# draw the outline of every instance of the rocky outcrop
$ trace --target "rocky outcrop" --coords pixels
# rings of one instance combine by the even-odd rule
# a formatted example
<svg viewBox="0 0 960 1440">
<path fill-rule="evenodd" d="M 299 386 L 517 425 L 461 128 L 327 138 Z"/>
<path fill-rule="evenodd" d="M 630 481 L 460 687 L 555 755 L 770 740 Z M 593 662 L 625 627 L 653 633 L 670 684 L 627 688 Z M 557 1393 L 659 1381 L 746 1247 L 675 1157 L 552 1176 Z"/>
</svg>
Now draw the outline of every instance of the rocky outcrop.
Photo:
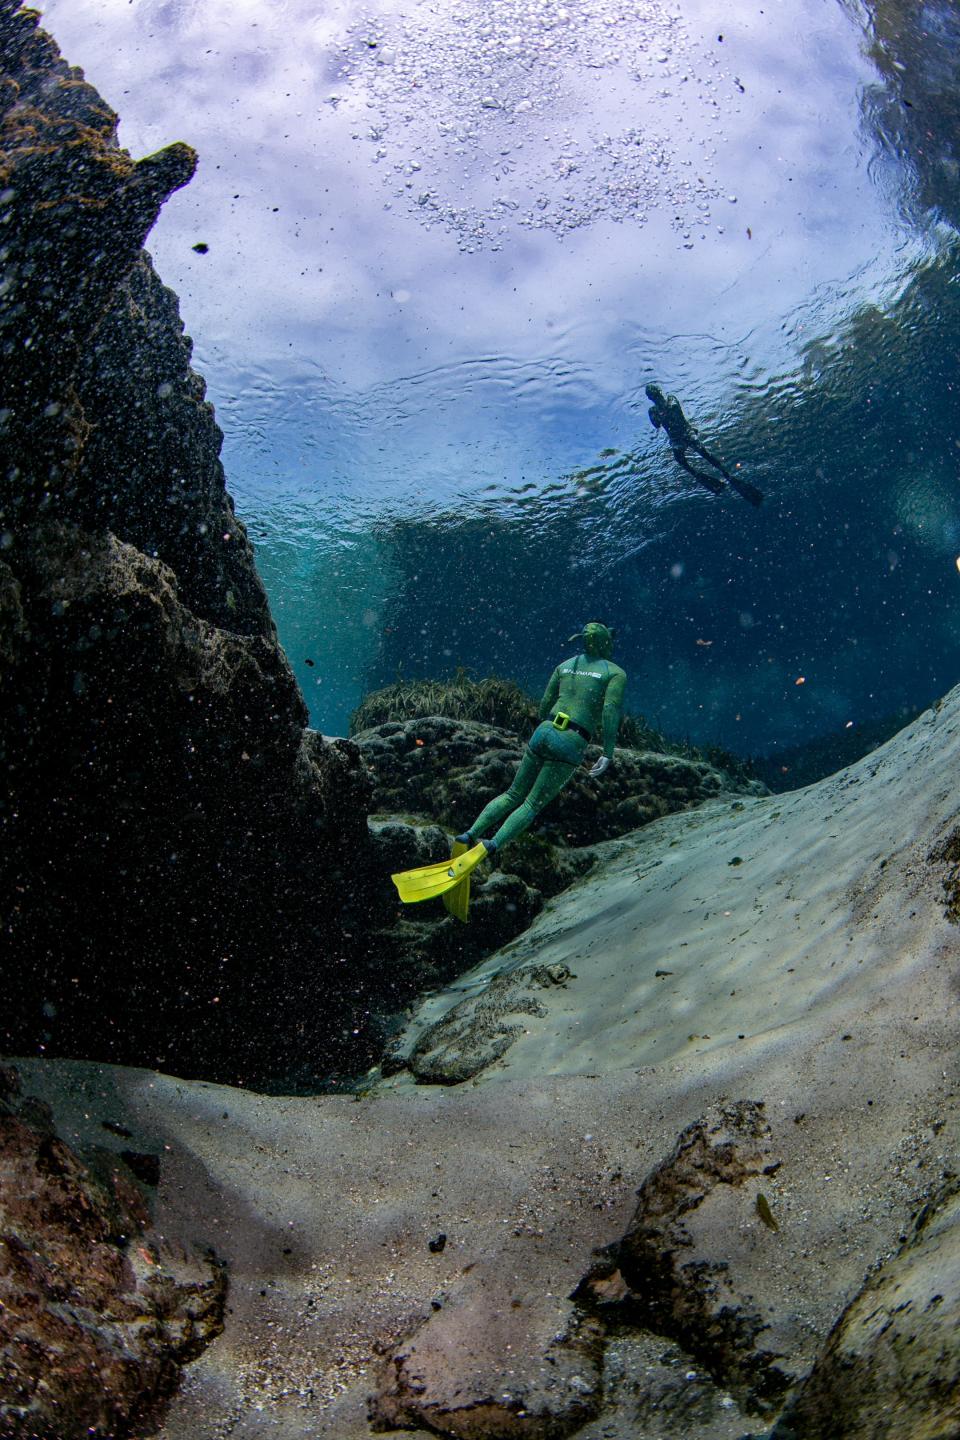
<svg viewBox="0 0 960 1440">
<path fill-rule="evenodd" d="M 36 1101 L 18 1101 L 15 1071 L 0 1072 L 0 1433 L 11 1440 L 89 1440 L 89 1436 L 129 1437 L 176 1387 L 183 1363 L 196 1357 L 222 1329 L 226 1284 L 223 1270 L 213 1258 L 176 1250 L 151 1228 L 146 1198 L 133 1173 L 156 1174 L 157 1158 L 130 1152 L 127 1162 L 105 1149 L 85 1162 L 54 1132 L 48 1108 Z"/>
<path fill-rule="evenodd" d="M 374 807 L 395 814 L 429 815 L 458 830 L 468 825 L 491 799 L 508 789 L 525 747 L 526 740 L 509 731 L 471 721 L 436 716 L 384 724 L 357 734 L 354 738 L 374 777 Z M 589 779 L 585 770 L 573 778 L 543 816 L 536 829 L 568 846 L 581 847 L 618 837 L 657 818 L 692 807 L 722 792 L 761 794 L 767 790 L 760 782 L 733 777 L 705 762 L 668 754 L 617 748 L 614 763 L 599 782 Z M 595 759 L 599 751 L 588 751 L 588 758 Z"/>
<path fill-rule="evenodd" d="M 689 1125 L 678 1138 L 672 1153 L 646 1177 L 640 1189 L 637 1211 L 621 1241 L 610 1249 L 608 1264 L 597 1266 L 581 1287 L 578 1295 L 610 1315 L 618 1308 L 635 1323 L 677 1342 L 739 1400 L 746 1413 L 763 1412 L 779 1399 L 792 1382 L 788 1358 L 778 1353 L 770 1314 L 763 1314 L 763 1303 L 747 1291 L 737 1273 L 735 1216 L 756 1213 L 772 1231 L 778 1227 L 763 1190 L 761 1177 L 780 1168 L 769 1152 L 771 1138 L 762 1103 L 740 1101 Z"/>
<path fill-rule="evenodd" d="M 553 965 L 522 967 L 496 976 L 480 995 L 461 1001 L 414 1039 L 405 1032 L 400 1034 L 381 1059 L 381 1069 L 386 1076 L 406 1067 L 421 1083 L 458 1084 L 472 1078 L 502 1056 L 523 1028 L 525 1017 L 548 1013 L 537 992 L 567 985 L 572 976 L 568 966 Z"/>
<path fill-rule="evenodd" d="M 372 916 L 388 922 L 391 896 L 372 877 L 365 819 L 369 785 L 356 748 L 306 731 L 306 708 L 276 635 L 247 537 L 225 488 L 220 435 L 172 295 L 159 282 L 141 246 L 167 195 L 191 178 L 196 157 L 179 142 L 137 163 L 115 143 L 116 116 L 41 30 L 35 13 L 0 0 L 0 650 L 5 670 L 0 697 L 0 897 L 8 959 L 25 979 L 3 1007 L 0 1043 L 14 1052 L 35 1048 L 167 1066 L 189 1074 L 251 1082 L 310 1082 L 337 1062 L 348 1038 L 354 1061 L 375 1053 L 381 1036 L 365 1043 L 364 999 L 346 978 Z M 340 871 L 345 850 L 352 856 L 349 884 Z"/>
<path fill-rule="evenodd" d="M 906 1435 L 921 1440 L 948 1440 L 960 1432 L 960 1188 L 954 1179 L 923 1207 L 904 1246 L 874 1273 L 837 1322 L 811 1374 L 774 1430 L 772 1440 L 830 1440 L 841 1434 L 845 1440 L 889 1440 Z"/>
<path fill-rule="evenodd" d="M 466 1302 L 437 1313 L 390 1355 L 378 1391 L 371 1400 L 370 1416 L 374 1432 L 423 1427 L 454 1440 L 562 1440 L 575 1433 L 601 1408 L 601 1327 L 589 1317 L 576 1317 L 539 1354 L 518 1343 L 515 1360 L 498 1374 L 489 1374 L 490 1318 L 500 1320 L 494 1350 L 501 1351 L 512 1322 L 509 1310 L 494 1317 Z M 518 1338 L 527 1336 L 525 1316 L 515 1326 Z"/>
</svg>

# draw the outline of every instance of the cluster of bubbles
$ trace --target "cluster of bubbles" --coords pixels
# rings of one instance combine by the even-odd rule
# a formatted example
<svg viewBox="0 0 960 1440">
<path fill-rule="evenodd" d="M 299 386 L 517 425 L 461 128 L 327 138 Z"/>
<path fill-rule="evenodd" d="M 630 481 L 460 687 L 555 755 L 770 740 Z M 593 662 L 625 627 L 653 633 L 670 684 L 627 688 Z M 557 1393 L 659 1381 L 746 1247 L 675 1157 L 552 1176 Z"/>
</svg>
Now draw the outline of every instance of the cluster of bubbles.
<svg viewBox="0 0 960 1440">
<path fill-rule="evenodd" d="M 347 32 L 333 103 L 361 98 L 369 119 L 353 133 L 383 170 L 387 208 L 403 204 L 428 227 L 441 226 L 455 235 L 462 250 L 497 249 L 516 230 L 548 230 L 561 235 L 604 218 L 641 224 L 661 209 L 687 249 L 709 225 L 722 230 L 723 216 L 714 213 L 717 201 L 728 203 L 714 179 L 715 148 L 724 109 L 737 104 L 742 87 L 722 70 L 712 47 L 691 40 L 677 9 L 652 0 L 621 7 L 606 0 L 579 0 L 568 8 L 554 0 L 455 0 L 441 7 L 419 7 L 414 15 L 360 15 Z"/>
</svg>

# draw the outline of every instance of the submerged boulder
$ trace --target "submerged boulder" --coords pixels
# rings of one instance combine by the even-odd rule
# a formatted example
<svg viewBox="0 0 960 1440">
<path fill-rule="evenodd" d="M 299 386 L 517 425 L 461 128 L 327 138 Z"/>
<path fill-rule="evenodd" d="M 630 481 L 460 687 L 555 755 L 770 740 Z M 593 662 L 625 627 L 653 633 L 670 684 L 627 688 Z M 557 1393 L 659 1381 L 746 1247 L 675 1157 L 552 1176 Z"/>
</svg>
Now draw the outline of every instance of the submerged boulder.
<svg viewBox="0 0 960 1440">
<path fill-rule="evenodd" d="M 923 1207 L 900 1251 L 880 1265 L 838 1320 L 812 1372 L 774 1430 L 772 1440 L 830 1440 L 841 1433 L 845 1440 L 889 1440 L 907 1436 L 933 1440 L 949 1440 L 960 1432 L 960 1185 L 953 1179 Z"/>
<path fill-rule="evenodd" d="M 358 733 L 354 738 L 373 775 L 373 807 L 384 812 L 432 816 L 454 830 L 465 828 L 491 799 L 508 789 L 524 752 L 526 741 L 514 732 L 475 721 L 432 716 L 385 723 Z M 707 761 L 667 753 L 617 748 L 613 763 L 600 780 L 590 779 L 585 766 L 541 816 L 535 830 L 566 846 L 581 847 L 616 838 L 655 819 L 698 804 L 721 793 L 764 794 L 767 788 L 760 782 L 721 770 Z M 585 759 L 591 763 L 601 752 L 590 746 Z"/>
<path fill-rule="evenodd" d="M 89 1440 L 90 1436 L 128 1437 L 175 1390 L 183 1364 L 199 1355 L 222 1329 L 226 1288 L 225 1272 L 213 1257 L 176 1250 L 152 1229 L 145 1194 L 133 1172 L 149 1173 L 148 1157 L 130 1151 L 128 1160 L 105 1149 L 85 1161 L 56 1134 L 46 1105 L 17 1098 L 17 1075 L 7 1068 L 0 1078 L 0 1433 L 11 1440 Z"/>
</svg>

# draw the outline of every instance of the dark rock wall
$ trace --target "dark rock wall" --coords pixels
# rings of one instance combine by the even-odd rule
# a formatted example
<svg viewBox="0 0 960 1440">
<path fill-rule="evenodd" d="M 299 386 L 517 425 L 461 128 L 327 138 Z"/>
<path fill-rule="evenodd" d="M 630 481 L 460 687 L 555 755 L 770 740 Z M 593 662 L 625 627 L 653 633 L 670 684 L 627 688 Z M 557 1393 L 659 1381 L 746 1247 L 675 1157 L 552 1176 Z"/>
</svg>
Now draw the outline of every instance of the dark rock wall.
<svg viewBox="0 0 960 1440">
<path fill-rule="evenodd" d="M 0 765 L 0 908 L 5 972 L 0 1047 L 148 1064 L 223 1080 L 308 1082 L 351 1049 L 364 1063 L 362 1001 L 350 977 L 364 927 L 367 779 L 354 746 L 326 744 L 305 728 L 306 708 L 277 639 L 249 543 L 225 488 L 218 429 L 171 293 L 160 284 L 141 246 L 166 197 L 192 176 L 196 157 L 180 143 L 136 163 L 115 144 L 116 117 L 38 27 L 36 14 L 0 0 Z M 337 867 L 345 851 L 352 858 L 349 884 Z"/>
</svg>

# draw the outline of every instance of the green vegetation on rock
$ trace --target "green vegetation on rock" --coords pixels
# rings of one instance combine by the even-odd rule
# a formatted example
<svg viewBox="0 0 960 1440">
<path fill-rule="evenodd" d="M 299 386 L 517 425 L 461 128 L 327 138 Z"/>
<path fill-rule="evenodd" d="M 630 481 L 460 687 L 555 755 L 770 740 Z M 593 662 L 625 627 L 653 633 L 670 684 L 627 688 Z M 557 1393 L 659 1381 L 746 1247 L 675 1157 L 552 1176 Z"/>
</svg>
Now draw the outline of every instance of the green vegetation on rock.
<svg viewBox="0 0 960 1440">
<path fill-rule="evenodd" d="M 383 723 L 435 716 L 491 724 L 520 734 L 537 724 L 537 704 L 515 683 L 495 677 L 474 681 L 461 668 L 448 680 L 399 680 L 366 696 L 350 717 L 349 732 L 351 736 Z"/>
</svg>

